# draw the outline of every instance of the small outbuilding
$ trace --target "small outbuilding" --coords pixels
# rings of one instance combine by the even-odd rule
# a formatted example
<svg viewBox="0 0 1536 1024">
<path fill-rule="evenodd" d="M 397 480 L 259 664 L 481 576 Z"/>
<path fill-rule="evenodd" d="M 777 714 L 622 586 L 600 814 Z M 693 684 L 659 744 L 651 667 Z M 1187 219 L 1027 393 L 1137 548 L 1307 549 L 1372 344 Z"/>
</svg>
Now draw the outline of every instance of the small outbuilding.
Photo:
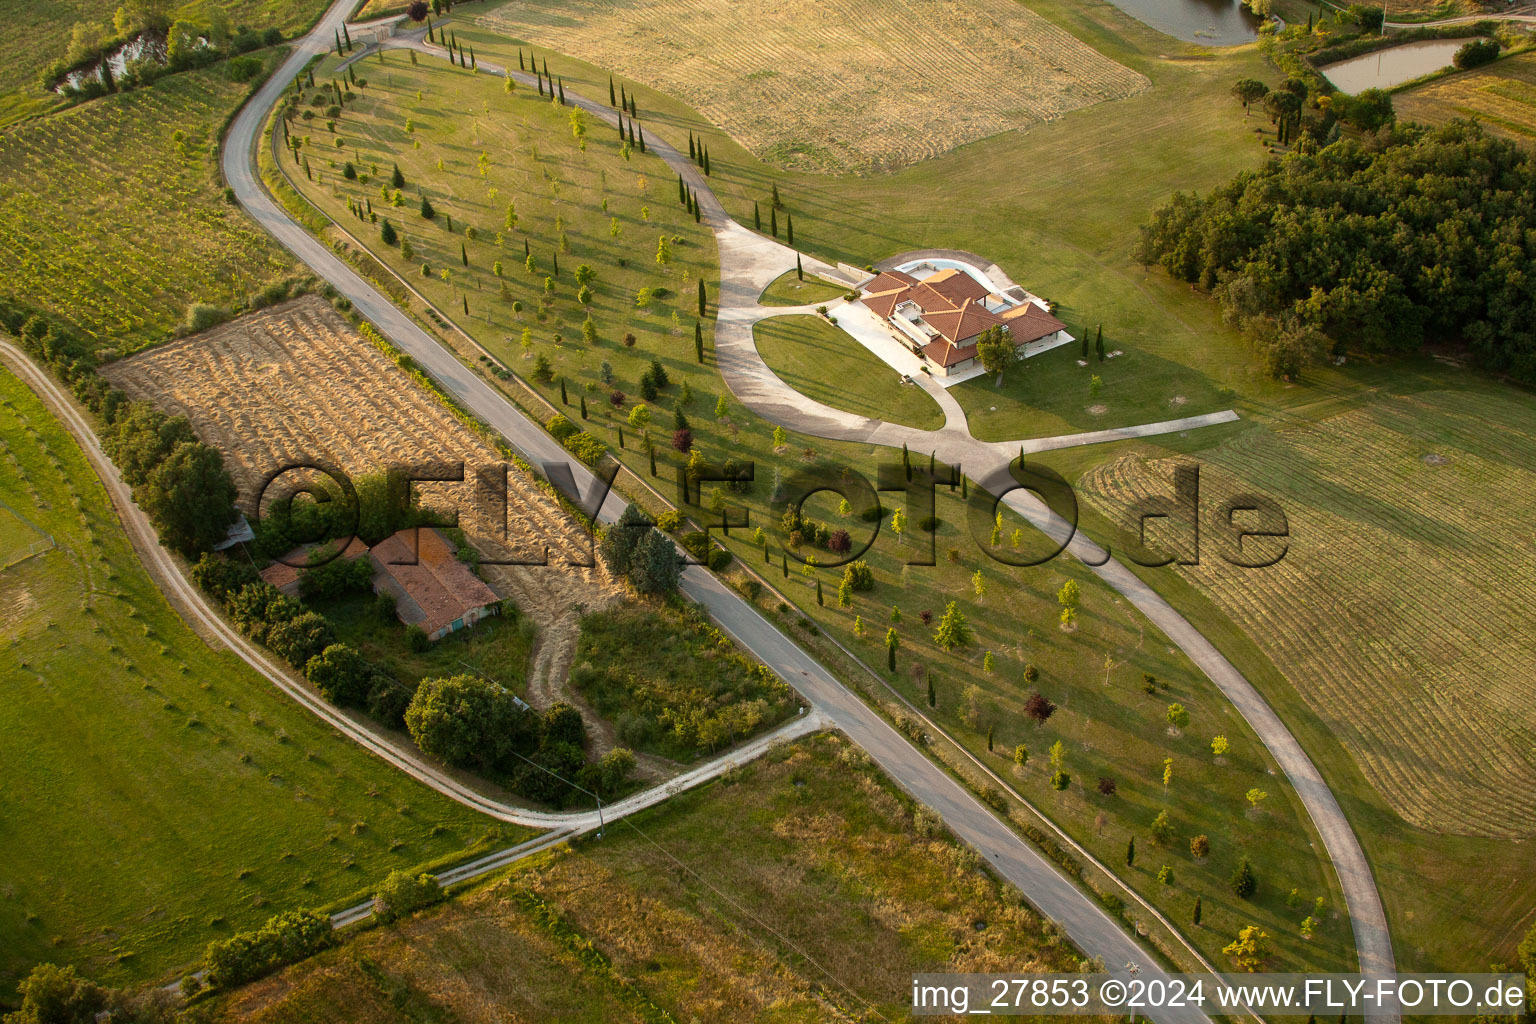
<svg viewBox="0 0 1536 1024">
<path fill-rule="evenodd" d="M 397 615 L 404 624 L 421 628 L 432 641 L 500 612 L 500 599 L 492 589 L 458 558 L 454 546 L 436 528 L 422 527 L 398 531 L 368 551 L 376 569 L 373 582 L 375 593 L 389 593 L 395 598 Z"/>
</svg>

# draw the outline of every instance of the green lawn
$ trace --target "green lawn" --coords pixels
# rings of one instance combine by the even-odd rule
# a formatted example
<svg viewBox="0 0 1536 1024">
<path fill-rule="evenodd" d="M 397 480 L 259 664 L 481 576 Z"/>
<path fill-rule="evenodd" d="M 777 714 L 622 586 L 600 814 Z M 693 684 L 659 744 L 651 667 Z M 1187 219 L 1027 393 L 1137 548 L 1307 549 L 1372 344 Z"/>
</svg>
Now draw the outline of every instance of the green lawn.
<svg viewBox="0 0 1536 1024">
<path fill-rule="evenodd" d="M 798 315 L 766 319 L 754 325 L 754 339 L 757 349 L 770 368 L 795 390 L 821 403 L 861 415 L 931 430 L 943 427 L 945 416 L 937 404 L 919 385 L 901 383 L 897 372 L 843 331 L 816 316 Z"/>
<path fill-rule="evenodd" d="M 643 997 L 678 1021 L 751 1021 L 906 1020 L 913 971 L 1072 971 L 1077 960 L 1061 940 L 1047 936 L 1017 891 L 992 878 L 974 853 L 939 830 L 858 750 L 837 734 L 825 734 L 792 745 L 610 828 L 605 838 L 516 866 L 503 877 L 410 920 L 359 935 L 343 946 L 213 1003 L 212 1018 L 221 1021 L 335 1020 L 356 1021 L 511 1019 L 622 1022 L 647 1020 L 624 995 Z M 609 962 L 571 955 L 587 943 Z M 536 917 L 528 893 L 543 901 L 548 915 Z"/>
<path fill-rule="evenodd" d="M 1303 811 L 1283 785 L 1269 776 L 1267 756 L 1211 684 L 1080 566 L 1059 563 L 1037 570 L 1007 570 L 976 551 L 947 507 L 936 568 L 901 567 L 913 552 L 885 531 L 869 556 L 877 588 L 845 611 L 834 608 L 838 573 L 823 570 L 825 608 L 798 576 L 784 585 L 806 615 L 847 641 L 858 615 L 869 635 L 860 648 L 877 664 L 891 604 L 904 610 L 901 686 L 918 699 L 926 691 L 907 674 L 914 659 L 931 666 L 943 696 L 938 713 L 974 749 L 984 750 L 988 723 L 1001 743 L 1027 742 L 1035 759 L 1021 784 L 1032 799 L 1109 864 L 1121 864 L 1128 835 L 1145 848 L 1152 819 L 1166 806 L 1180 838 L 1165 854 L 1178 879 L 1171 889 L 1154 880 L 1159 861 L 1128 873 L 1130 883 L 1181 923 L 1197 893 L 1204 902 L 1206 927 L 1185 932 L 1213 959 L 1241 925 L 1258 921 L 1278 939 L 1278 964 L 1343 967 L 1351 962 L 1347 921 L 1329 922 L 1309 944 L 1296 935 L 1301 917 L 1282 898 L 1291 888 L 1338 903 Z M 649 156 L 623 161 L 612 133 L 590 133 L 585 155 L 574 146 L 566 113 L 522 89 L 509 98 L 496 80 L 425 61 L 416 67 L 394 54 L 357 72 L 370 83 L 338 124 L 338 134 L 361 154 L 364 172 L 387 174 L 397 156 L 408 181 L 407 196 L 424 187 L 438 209 L 454 212 L 455 232 L 422 221 L 411 201 L 397 215 L 417 253 L 410 266 L 346 209 L 368 195 L 382 212 L 378 184 L 343 183 L 340 167 L 312 158 L 313 183 L 297 177 L 303 192 L 423 289 L 496 356 L 528 377 L 537 359 L 523 357 L 521 329 L 529 328 L 533 356 L 544 355 L 566 383 L 570 404 L 588 394 L 588 430 L 616 449 L 621 426 L 627 447 L 614 452 L 636 473 L 649 476 L 649 458 L 627 418 L 649 359 L 660 359 L 672 380 L 654 404 L 650 431 L 657 444 L 659 486 L 672 479 L 671 411 L 688 384 L 687 413 L 696 443 L 708 457 L 754 460 L 757 483 L 746 493 L 725 498 L 748 509 L 753 525 L 774 531 L 783 509 L 770 501 L 774 477 L 826 459 L 874 479 L 876 462 L 894 452 L 791 434 L 787 454 L 775 453 L 772 426 L 733 403 L 707 352 L 705 364 L 695 362 L 689 305 L 679 302 L 682 330 L 673 334 L 666 316 L 632 314 L 634 288 L 659 284 L 689 295 L 700 274 L 714 287 L 713 244 L 675 204 L 675 181 Z M 1171 287 L 1165 293 L 1187 321 L 1199 316 L 1201 344 L 1227 346 L 1215 363 L 1258 377 L 1249 355 L 1233 346 L 1206 300 Z M 952 655 L 935 649 L 917 616 L 924 609 L 938 613 L 958 597 L 978 632 L 976 643 Z M 561 256 L 554 301 L 539 321 L 538 285 L 520 268 L 523 234 L 541 267 L 549 263 L 557 214 L 566 224 L 572 251 Z M 583 260 L 598 268 L 595 347 L 576 341 L 582 310 L 572 302 L 571 265 Z M 1037 661 L 1050 697 L 1065 708 L 1041 731 L 1020 721 L 1020 707 L 1031 691 L 1020 677 L 1026 660 Z M 685 238 L 686 284 L 674 263 L 664 274 L 655 264 L 656 235 L 637 231 L 640 204 Z M 510 295 L 526 307 L 519 314 L 502 301 L 491 269 L 500 214 L 515 187 L 519 226 L 501 244 Z M 1055 593 L 1067 573 L 1083 587 L 1084 624 L 1072 637 L 1056 631 Z M 1264 884 L 1255 905 L 1233 899 L 1226 879 L 1241 854 L 1250 854 Z M 1064 797 L 1048 789 L 1045 750 L 1058 738 L 1068 745 L 1073 787 Z M 515 46 L 462 24 L 457 38 L 485 59 L 517 59 Z M 1171 699 L 1191 707 L 1197 729 L 1176 741 L 1162 734 Z M 865 538 L 868 524 L 838 521 L 835 498 L 808 503 L 810 514 Z M 1218 133 L 1229 122 L 1241 136 L 1241 112 L 1211 83 L 1224 105 L 1207 116 Z M 1229 769 L 1209 764 L 1209 736 L 1220 730 L 1233 741 Z M 973 727 L 958 718 L 960 694 L 974 681 L 983 705 Z M 1206 866 L 1188 863 L 1188 839 L 1204 831 L 1217 851 Z M 1260 782 L 1272 793 L 1263 815 L 1248 819 L 1242 793 Z M 550 68 L 571 83 L 588 74 L 606 91 L 606 78 L 558 57 Z M 1151 699 L 1139 691 L 1144 670 L 1169 681 L 1173 696 Z M 1109 801 L 1083 790 L 1102 774 L 1116 778 L 1120 796 Z M 731 531 L 737 556 L 763 564 L 748 531 Z M 825 180 L 820 187 L 894 188 L 893 179 Z M 606 196 L 621 228 L 615 239 L 593 210 Z M 603 363 L 626 402 L 616 411 L 604 400 Z M 478 229 L 465 270 L 459 248 L 466 216 Z M 984 602 L 967 598 L 977 567 L 993 588 Z M 1113 290 L 1125 277 L 1090 263 L 1092 279 Z M 1177 782 L 1164 793 L 1161 762 L 1175 755 Z M 729 185 L 736 173 L 729 156 L 711 180 Z M 552 402 L 560 402 L 559 379 L 536 386 Z M 998 658 L 991 676 L 979 664 L 986 649 Z M 637 196 L 639 172 L 647 174 L 648 205 Z M 1104 683 L 1105 655 L 1118 664 L 1109 686 Z M 330 134 L 313 122 L 307 132 L 324 142 Z M 425 247 L 433 279 L 419 276 Z M 481 149 L 489 155 L 484 179 L 476 166 Z M 641 115 L 658 109 L 641 91 Z M 621 343 L 624 329 L 637 335 L 635 347 Z"/>
<path fill-rule="evenodd" d="M 525 692 L 530 658 L 537 633 L 531 620 L 522 617 L 510 604 L 504 614 L 483 620 L 472 628 L 452 633 L 431 644 L 425 652 L 413 652 L 407 644 L 405 628 L 391 612 L 387 621 L 377 615 L 373 594 L 349 596 L 328 601 L 307 602 L 333 624 L 339 641 L 352 645 L 369 661 L 383 668 L 411 689 L 421 680 L 478 671 L 520 696 Z"/>
<path fill-rule="evenodd" d="M 373 885 L 389 871 L 452 855 L 491 837 L 506 842 L 529 833 L 502 826 L 454 804 L 371 757 L 280 693 L 226 650 L 214 650 L 187 628 L 141 569 L 100 483 L 69 436 L 16 377 L 0 372 L 0 498 L 57 536 L 59 548 L 0 573 L 0 728 L 0 771 L 6 779 L 6 826 L 0 836 L 0 991 L 8 992 L 36 961 L 72 963 L 97 980 L 119 984 L 163 979 L 198 957 L 207 942 L 256 925 L 278 910 L 324 904 Z"/>
<path fill-rule="evenodd" d="M 274 280 L 294 273 L 292 259 L 224 197 L 217 167 L 220 136 L 229 117 L 244 101 L 250 86 L 230 82 L 221 65 L 164 78 L 151 87 L 113 95 L 0 133 L 0 290 L 32 305 L 47 307 L 72 321 L 106 349 L 127 352 L 164 340 L 185 322 L 188 306 L 198 302 L 233 308 Z"/>
<path fill-rule="evenodd" d="M 844 290 L 824 281 L 808 276 L 802 279 L 792 270 L 778 277 L 765 288 L 758 300 L 762 306 L 798 306 L 831 302 L 845 294 Z"/>
</svg>

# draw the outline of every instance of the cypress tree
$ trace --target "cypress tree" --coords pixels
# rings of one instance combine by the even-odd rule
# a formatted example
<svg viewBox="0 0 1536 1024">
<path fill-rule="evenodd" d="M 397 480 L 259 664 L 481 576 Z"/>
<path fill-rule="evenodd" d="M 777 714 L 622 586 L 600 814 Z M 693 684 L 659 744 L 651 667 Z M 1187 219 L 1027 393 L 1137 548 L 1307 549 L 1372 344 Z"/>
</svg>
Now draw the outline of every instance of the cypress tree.
<svg viewBox="0 0 1536 1024">
<path fill-rule="evenodd" d="M 627 112 L 628 108 L 628 99 L 627 94 L 622 84 L 620 87 L 620 101 L 619 105 L 621 110 Z"/>
<path fill-rule="evenodd" d="M 339 31 L 335 33 L 335 44 L 338 57 L 339 56 L 343 56 L 344 52 L 342 46 Z"/>
<path fill-rule="evenodd" d="M 1126 866 L 1133 866 L 1135 858 L 1135 843 L 1134 836 L 1129 838 L 1126 854 Z"/>
<path fill-rule="evenodd" d="M 311 68 L 308 74 L 308 83 L 311 88 L 315 88 L 316 84 L 313 69 Z"/>
<path fill-rule="evenodd" d="M 906 478 L 909 482 L 912 478 L 912 471 L 908 447 L 904 441 L 902 448 L 902 461 L 905 472 Z"/>
<path fill-rule="evenodd" d="M 306 155 L 304 159 L 303 164 L 307 180 L 313 180 L 309 162 Z"/>
<path fill-rule="evenodd" d="M 704 152 L 703 165 L 703 169 L 706 176 L 711 176 L 711 165 L 707 147 Z"/>
<path fill-rule="evenodd" d="M 469 308 L 467 302 L 467 295 L 462 296 L 463 310 L 465 315 L 468 316 L 469 314 Z"/>
<path fill-rule="evenodd" d="M 393 165 L 391 180 L 392 187 L 397 188 L 403 188 L 406 184 L 406 180 L 397 163 Z"/>
<path fill-rule="evenodd" d="M 559 87 L 559 102 L 563 107 L 566 103 L 563 87 L 563 76 L 559 81 L 558 85 Z"/>
<path fill-rule="evenodd" d="M 640 151 L 643 153 L 647 152 L 647 148 L 643 131 L 643 126 L 639 126 L 638 130 L 639 144 Z"/>
<path fill-rule="evenodd" d="M 617 426 L 617 443 L 621 450 L 625 449 L 625 443 L 622 425 Z"/>
<path fill-rule="evenodd" d="M 701 322 L 696 321 L 695 328 L 695 338 L 696 358 L 698 363 L 702 364 L 704 361 L 704 346 Z"/>
<path fill-rule="evenodd" d="M 542 76 L 538 74 L 537 70 L 535 70 L 537 89 L 538 87 L 538 93 L 541 98 L 544 96 L 543 80 Z"/>
<path fill-rule="evenodd" d="M 693 133 L 690 130 L 689 135 L 689 159 L 696 162 L 697 158 Z"/>
<path fill-rule="evenodd" d="M 353 46 L 349 32 L 345 23 L 341 27 L 346 47 L 348 52 L 352 52 Z"/>
<path fill-rule="evenodd" d="M 788 578 L 789 574 L 787 563 L 787 554 L 782 557 L 782 574 L 784 578 Z"/>
<path fill-rule="evenodd" d="M 524 63 L 524 57 L 523 52 L 520 47 L 518 52 L 519 68 L 520 71 L 525 71 L 527 70 Z"/>
<path fill-rule="evenodd" d="M 621 114 L 617 123 L 617 130 L 621 143 L 626 139 L 623 115 Z"/>
<path fill-rule="evenodd" d="M 568 405 L 568 399 L 566 383 L 563 377 L 560 380 L 561 405 Z"/>
<path fill-rule="evenodd" d="M 896 647 L 893 645 L 887 645 L 888 661 L 888 670 L 892 672 L 896 671 Z"/>
<path fill-rule="evenodd" d="M 1192 923 L 1197 926 L 1200 925 L 1202 916 L 1202 901 L 1201 897 L 1197 895 L 1194 904 L 1192 916 Z"/>
<path fill-rule="evenodd" d="M 987 736 L 987 748 L 988 752 L 993 752 L 994 730 L 993 726 L 989 725 Z"/>
<path fill-rule="evenodd" d="M 698 296 L 698 314 L 700 318 L 706 316 L 706 290 L 704 281 L 701 277 L 698 282 L 697 292 Z"/>
<path fill-rule="evenodd" d="M 546 79 L 553 82 L 553 78 L 550 73 L 546 56 L 543 62 L 543 73 Z"/>
<path fill-rule="evenodd" d="M 528 239 L 525 237 L 525 261 L 531 253 L 530 251 Z"/>
<path fill-rule="evenodd" d="M 616 107 L 617 103 L 615 93 L 614 82 L 612 77 L 610 74 L 609 81 L 610 107 Z"/>
<path fill-rule="evenodd" d="M 769 551 L 768 542 L 765 536 L 763 544 L 763 551 L 765 564 L 771 564 L 771 556 Z"/>
<path fill-rule="evenodd" d="M 463 265 L 467 267 L 469 263 L 467 256 L 467 249 L 464 243 L 461 241 L 461 261 Z"/>
<path fill-rule="evenodd" d="M 792 213 L 787 213 L 786 218 L 786 225 L 787 245 L 794 246 L 794 239 Z"/>
<path fill-rule="evenodd" d="M 695 198 L 694 207 L 694 219 L 697 224 L 701 221 L 701 210 L 697 201 Z"/>
<path fill-rule="evenodd" d="M 677 178 L 679 202 L 686 205 L 687 204 L 687 200 L 685 188 L 681 174 L 679 173 Z"/>
<path fill-rule="evenodd" d="M 1096 340 L 1096 350 L 1099 362 L 1105 361 L 1105 352 L 1102 333 L 1102 325 L 1100 324 L 1097 329 Z"/>
<path fill-rule="evenodd" d="M 654 448 L 652 447 L 649 451 L 649 461 L 650 475 L 655 478 L 658 474 Z"/>
<path fill-rule="evenodd" d="M 632 94 L 629 99 L 629 110 L 631 117 L 637 117 L 637 107 L 635 99 Z"/>
<path fill-rule="evenodd" d="M 477 61 L 472 46 L 470 47 L 470 65 L 472 70 L 477 70 Z"/>
<path fill-rule="evenodd" d="M 754 199 L 754 229 L 760 232 L 762 228 L 759 202 Z"/>
<path fill-rule="evenodd" d="M 927 697 L 929 708 L 936 708 L 936 691 L 934 683 L 930 675 L 927 684 Z"/>
<path fill-rule="evenodd" d="M 580 415 L 583 420 L 588 420 L 588 412 L 585 397 L 583 394 L 579 399 L 580 403 Z"/>
<path fill-rule="evenodd" d="M 804 280 L 803 273 L 803 267 L 800 254 L 796 253 L 796 266 L 797 280 L 802 281 Z"/>
<path fill-rule="evenodd" d="M 782 205 L 776 183 L 771 185 L 771 193 L 772 205 L 776 208 Z"/>
<path fill-rule="evenodd" d="M 632 148 L 635 144 L 635 140 L 634 123 L 631 119 L 629 123 L 627 141 Z"/>
<path fill-rule="evenodd" d="M 778 228 L 776 212 L 776 207 L 770 206 L 770 230 L 773 237 L 778 238 Z"/>
<path fill-rule="evenodd" d="M 451 234 L 453 231 L 453 224 L 451 214 L 445 213 L 446 225 L 447 229 Z"/>
<path fill-rule="evenodd" d="M 552 276 L 557 277 L 559 276 L 558 256 L 558 251 L 554 251 L 552 259 Z"/>
<path fill-rule="evenodd" d="M 816 597 L 818 606 L 824 605 L 823 591 L 822 582 L 818 578 L 816 586 Z"/>
<path fill-rule="evenodd" d="M 1086 360 L 1089 354 L 1089 344 L 1088 333 L 1085 325 L 1081 340 L 1081 357 Z"/>
</svg>

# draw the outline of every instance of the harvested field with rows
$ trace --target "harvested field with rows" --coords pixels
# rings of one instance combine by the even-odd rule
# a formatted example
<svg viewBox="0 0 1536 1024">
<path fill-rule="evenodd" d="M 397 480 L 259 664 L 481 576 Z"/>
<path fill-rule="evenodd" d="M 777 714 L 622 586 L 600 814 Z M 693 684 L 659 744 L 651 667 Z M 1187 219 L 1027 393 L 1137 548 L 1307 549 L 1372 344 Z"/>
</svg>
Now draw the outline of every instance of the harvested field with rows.
<svg viewBox="0 0 1536 1024">
<path fill-rule="evenodd" d="M 1401 118 L 1439 124 L 1457 118 L 1475 118 L 1491 133 L 1529 144 L 1536 140 L 1536 53 L 1524 53 L 1466 72 L 1444 77 L 1394 96 L 1394 105 Z"/>
<path fill-rule="evenodd" d="M 1445 833 L 1506 838 L 1536 835 L 1536 716 L 1531 699 L 1536 653 L 1528 628 L 1536 581 L 1531 559 L 1532 516 L 1527 498 L 1536 480 L 1536 412 L 1514 393 L 1430 392 L 1384 400 L 1311 425 L 1252 433 L 1202 453 L 1201 502 L 1209 510 L 1240 489 L 1277 499 L 1290 521 L 1289 554 L 1271 569 L 1237 569 L 1203 549 L 1201 566 L 1181 569 L 1260 645 L 1346 748 L 1386 801 L 1411 824 Z M 1083 489 L 1116 522 L 1128 522 L 1126 504 L 1140 496 L 1171 493 L 1172 460 L 1146 461 L 1132 455 L 1084 476 Z"/>
<path fill-rule="evenodd" d="M 273 280 L 292 273 L 292 262 L 266 234 L 223 198 L 217 167 L 219 133 L 228 116 L 242 103 L 248 89 L 216 68 L 168 76 L 151 87 L 113 95 L 0 133 L 0 289 L 63 315 L 106 348 L 129 352 L 165 339 L 185 320 L 190 303 L 206 303 L 232 309 Z"/>
<path fill-rule="evenodd" d="M 1146 78 L 1106 57 L 1014 0 L 983 0 L 958 6 L 937 0 L 834 0 L 818 4 L 776 0 L 748 8 L 702 0 L 639 0 L 622 5 L 601 0 L 512 0 L 478 17 L 485 27 L 592 62 L 686 101 L 765 162 L 785 168 L 832 173 L 890 171 L 985 137 L 1045 122 L 1088 105 L 1129 95 L 1150 87 Z"/>
<path fill-rule="evenodd" d="M 324 300 L 308 296 L 106 366 L 103 373 L 132 397 L 149 400 L 171 413 L 186 415 L 202 439 L 222 451 L 247 514 L 253 513 L 257 488 L 271 471 L 299 463 L 331 463 L 356 478 L 393 464 L 464 463 L 465 482 L 430 482 L 414 485 L 426 505 L 457 512 L 466 534 L 483 552 L 532 558 L 547 547 L 549 566 L 482 566 L 485 577 L 541 628 L 529 692 L 549 703 L 564 686 L 578 623 L 577 605 L 598 609 L 620 592 L 603 569 L 567 565 L 592 557 L 587 533 L 521 470 L 509 466 L 505 544 L 489 504 L 472 500 L 476 469 L 503 464 L 499 452 L 420 388 L 387 355 L 364 340 Z"/>
</svg>

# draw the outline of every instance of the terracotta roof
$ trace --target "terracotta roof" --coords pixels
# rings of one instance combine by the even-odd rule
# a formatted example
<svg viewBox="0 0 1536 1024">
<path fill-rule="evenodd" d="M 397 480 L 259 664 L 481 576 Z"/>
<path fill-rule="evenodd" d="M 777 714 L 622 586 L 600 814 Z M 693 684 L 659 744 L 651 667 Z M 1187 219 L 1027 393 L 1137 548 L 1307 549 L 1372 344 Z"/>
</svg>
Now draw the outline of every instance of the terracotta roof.
<svg viewBox="0 0 1536 1024">
<path fill-rule="evenodd" d="M 298 582 L 304 567 L 317 557 L 324 557 L 324 553 L 334 549 L 329 542 L 325 545 L 301 545 L 289 551 L 260 572 L 261 579 L 291 596 L 298 594 Z M 369 550 L 367 545 L 355 535 L 340 556 L 346 560 L 352 560 L 367 554 Z"/>
<path fill-rule="evenodd" d="M 1006 325 L 1004 320 L 978 303 L 967 299 L 959 308 L 925 313 L 924 320 L 939 333 L 942 338 L 955 345 L 970 340 L 992 326 Z"/>
<path fill-rule="evenodd" d="M 475 609 L 498 602 L 498 596 L 463 563 L 457 559 L 453 546 L 435 528 L 402 530 L 374 546 L 370 553 L 376 569 L 375 583 L 396 594 L 398 615 L 408 624 L 420 626 L 429 636 Z"/>
<path fill-rule="evenodd" d="M 1026 302 L 1020 306 L 1007 310 L 1000 314 L 1007 324 L 1016 343 L 1022 344 L 1038 340 L 1058 331 L 1065 329 L 1066 325 L 1053 315 L 1033 302 Z"/>
<path fill-rule="evenodd" d="M 888 318 L 894 314 L 895 308 L 908 293 L 908 289 L 905 286 L 876 294 L 868 294 L 861 299 L 862 303 L 883 318 Z"/>
<path fill-rule="evenodd" d="M 899 270 L 891 270 L 882 272 L 864 286 L 864 291 L 872 293 L 884 292 L 909 287 L 917 282 L 916 278 L 911 275 Z"/>
<path fill-rule="evenodd" d="M 957 308 L 967 300 L 980 301 L 992 292 L 968 274 L 952 268 L 947 268 L 923 279 L 921 285 L 930 289 Z"/>
</svg>

